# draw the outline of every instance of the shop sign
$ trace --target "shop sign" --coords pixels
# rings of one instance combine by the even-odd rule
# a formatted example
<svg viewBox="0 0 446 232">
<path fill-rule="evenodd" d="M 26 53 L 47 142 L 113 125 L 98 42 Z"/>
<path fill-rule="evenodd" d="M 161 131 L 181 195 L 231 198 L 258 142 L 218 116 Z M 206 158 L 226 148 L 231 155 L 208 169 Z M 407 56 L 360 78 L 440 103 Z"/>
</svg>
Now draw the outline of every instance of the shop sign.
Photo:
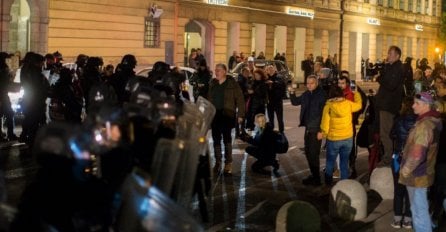
<svg viewBox="0 0 446 232">
<path fill-rule="evenodd" d="M 381 25 L 380 22 L 380 20 L 376 18 L 367 18 L 367 23 L 373 25 Z"/>
<path fill-rule="evenodd" d="M 419 31 L 423 31 L 423 25 L 419 24 L 415 24 L 415 30 Z"/>
<path fill-rule="evenodd" d="M 216 5 L 223 5 L 227 6 L 228 5 L 228 1 L 230 0 L 205 0 L 206 3 Z"/>
<path fill-rule="evenodd" d="M 286 9 L 286 13 L 290 15 L 300 16 L 303 17 L 307 17 L 313 19 L 314 17 L 314 10 L 301 8 L 291 7 L 287 7 Z"/>
</svg>

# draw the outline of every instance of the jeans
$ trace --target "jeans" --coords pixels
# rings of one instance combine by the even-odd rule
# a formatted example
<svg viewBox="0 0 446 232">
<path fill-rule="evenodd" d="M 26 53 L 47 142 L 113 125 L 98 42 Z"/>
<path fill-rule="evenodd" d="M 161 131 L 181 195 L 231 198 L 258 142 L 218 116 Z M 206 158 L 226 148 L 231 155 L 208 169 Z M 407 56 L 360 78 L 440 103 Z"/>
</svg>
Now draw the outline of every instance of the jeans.
<svg viewBox="0 0 446 232">
<path fill-rule="evenodd" d="M 340 163 L 341 179 L 348 179 L 349 175 L 349 167 L 348 165 L 350 153 L 353 145 L 353 139 L 349 138 L 344 140 L 332 141 L 327 139 L 326 165 L 325 174 L 325 182 L 328 186 L 332 184 L 334 164 L 339 153 L 340 156 Z"/>
<path fill-rule="evenodd" d="M 429 206 L 427 196 L 427 188 L 420 188 L 407 186 L 406 185 L 410 201 L 412 214 L 413 227 L 416 232 L 432 232 L 432 221 L 429 212 Z"/>
</svg>

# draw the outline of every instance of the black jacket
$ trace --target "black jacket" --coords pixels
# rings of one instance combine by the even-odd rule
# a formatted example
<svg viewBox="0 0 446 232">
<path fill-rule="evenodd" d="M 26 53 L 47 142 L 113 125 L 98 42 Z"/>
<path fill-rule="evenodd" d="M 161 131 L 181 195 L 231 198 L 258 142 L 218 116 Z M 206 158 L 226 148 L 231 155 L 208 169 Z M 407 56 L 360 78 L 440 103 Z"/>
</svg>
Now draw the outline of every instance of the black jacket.
<svg viewBox="0 0 446 232">
<path fill-rule="evenodd" d="M 269 100 L 268 104 L 276 105 L 277 104 L 282 104 L 283 102 L 283 97 L 285 93 L 286 86 L 285 82 L 282 77 L 278 76 L 277 73 L 269 77 L 269 80 L 273 82 L 272 84 L 268 86 L 268 96 Z"/>
<path fill-rule="evenodd" d="M 403 67 L 401 62 L 399 60 L 391 64 L 386 64 L 383 71 L 381 75 L 378 79 L 380 86 L 376 95 L 376 106 L 378 110 L 386 111 L 396 115 L 399 111 L 402 103 L 403 93 L 403 86 L 404 82 L 403 71 Z"/>
<path fill-rule="evenodd" d="M 309 90 L 305 91 L 301 96 L 297 96 L 294 94 L 290 94 L 290 98 L 292 105 L 301 105 L 300 122 L 299 126 L 304 126 L 308 129 L 312 129 L 319 130 L 321 121 L 323 108 L 325 104 L 326 100 L 326 95 L 324 91 L 323 91 L 321 87 L 317 87 L 314 91 L 310 92 Z"/>
<path fill-rule="evenodd" d="M 314 62 L 310 60 L 306 59 L 301 62 L 301 70 L 305 71 L 304 72 L 304 76 L 307 77 L 313 72 L 313 70 Z"/>
<path fill-rule="evenodd" d="M 254 92 L 253 93 L 249 95 L 250 99 L 249 109 L 257 109 L 260 107 L 264 107 L 268 100 L 268 88 L 266 83 L 262 80 L 254 80 L 250 82 L 251 88 Z M 255 112 L 255 111 L 256 110 L 252 111 Z"/>
<path fill-rule="evenodd" d="M 395 141 L 395 145 L 394 152 L 398 153 L 402 152 L 403 149 L 408 135 L 409 135 L 410 129 L 412 128 L 416 121 L 417 117 L 418 116 L 414 114 L 411 114 L 407 115 L 401 116 L 396 119 L 393 127 L 391 133 L 392 136 Z"/>
</svg>

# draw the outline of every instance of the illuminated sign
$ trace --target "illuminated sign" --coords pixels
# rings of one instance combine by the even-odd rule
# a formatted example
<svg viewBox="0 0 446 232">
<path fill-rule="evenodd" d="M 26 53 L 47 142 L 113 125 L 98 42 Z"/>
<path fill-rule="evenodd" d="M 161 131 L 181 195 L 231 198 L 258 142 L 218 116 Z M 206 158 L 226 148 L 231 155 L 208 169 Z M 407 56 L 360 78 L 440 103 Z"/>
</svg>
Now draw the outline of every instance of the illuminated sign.
<svg viewBox="0 0 446 232">
<path fill-rule="evenodd" d="M 423 31 L 423 25 L 417 24 L 415 24 L 415 30 L 419 31 Z"/>
<path fill-rule="evenodd" d="M 225 5 L 227 6 L 228 5 L 228 1 L 230 0 L 205 0 L 205 2 L 209 4 L 220 5 Z"/>
<path fill-rule="evenodd" d="M 381 25 L 380 22 L 380 20 L 375 18 L 367 18 L 367 23 L 373 25 Z"/>
<path fill-rule="evenodd" d="M 291 7 L 287 7 L 286 9 L 286 13 L 290 15 L 300 16 L 303 17 L 307 17 L 313 19 L 314 17 L 314 10 L 301 8 Z"/>
</svg>

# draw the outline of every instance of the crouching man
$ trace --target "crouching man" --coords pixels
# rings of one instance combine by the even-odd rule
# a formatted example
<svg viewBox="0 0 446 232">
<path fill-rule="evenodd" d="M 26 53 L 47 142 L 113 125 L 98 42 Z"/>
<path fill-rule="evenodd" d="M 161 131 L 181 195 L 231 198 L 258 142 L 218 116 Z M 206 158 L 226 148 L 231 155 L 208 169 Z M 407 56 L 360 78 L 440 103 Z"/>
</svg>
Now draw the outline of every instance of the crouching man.
<svg viewBox="0 0 446 232">
<path fill-rule="evenodd" d="M 264 114 L 257 114 L 255 117 L 255 128 L 253 137 L 247 137 L 243 139 L 250 144 L 246 149 L 246 152 L 258 160 L 251 165 L 252 171 L 263 174 L 269 174 L 271 173 L 263 168 L 268 166 L 272 166 L 275 173 L 279 168 L 279 164 L 276 158 L 276 149 L 275 143 L 277 134 L 273 130 L 272 125 L 268 122 L 266 122 L 266 118 Z"/>
</svg>

